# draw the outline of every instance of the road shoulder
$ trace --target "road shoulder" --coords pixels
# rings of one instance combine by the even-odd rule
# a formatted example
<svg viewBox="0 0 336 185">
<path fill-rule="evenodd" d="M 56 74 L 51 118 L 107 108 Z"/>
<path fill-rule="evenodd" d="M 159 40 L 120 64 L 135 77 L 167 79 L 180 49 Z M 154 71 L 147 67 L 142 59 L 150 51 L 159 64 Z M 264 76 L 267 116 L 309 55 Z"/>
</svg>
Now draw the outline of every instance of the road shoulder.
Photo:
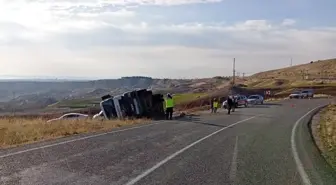
<svg viewBox="0 0 336 185">
<path fill-rule="evenodd" d="M 314 141 L 320 153 L 330 165 L 331 166 L 336 170 L 336 167 L 331 158 L 334 157 L 335 159 L 335 156 L 329 156 L 334 154 L 328 154 L 328 153 L 330 149 L 326 147 L 326 146 L 324 143 L 325 138 L 321 135 L 321 127 L 323 126 L 322 123 L 324 121 L 325 117 L 325 111 L 326 111 L 331 108 L 330 107 L 326 107 L 318 112 L 313 118 L 311 122 L 311 134 Z M 331 128 L 333 128 L 332 125 Z M 335 127 L 334 130 L 336 129 Z"/>
<path fill-rule="evenodd" d="M 297 145 L 296 145 L 299 157 L 301 161 L 302 167 L 307 175 L 307 180 L 309 180 L 306 184 L 336 184 L 336 174 L 332 167 L 327 163 L 325 159 L 321 154 L 321 152 L 318 147 L 312 135 L 312 120 L 314 117 L 323 107 L 321 107 L 313 111 L 309 114 L 305 116 L 305 118 L 301 120 L 297 130 L 296 139 Z"/>
</svg>

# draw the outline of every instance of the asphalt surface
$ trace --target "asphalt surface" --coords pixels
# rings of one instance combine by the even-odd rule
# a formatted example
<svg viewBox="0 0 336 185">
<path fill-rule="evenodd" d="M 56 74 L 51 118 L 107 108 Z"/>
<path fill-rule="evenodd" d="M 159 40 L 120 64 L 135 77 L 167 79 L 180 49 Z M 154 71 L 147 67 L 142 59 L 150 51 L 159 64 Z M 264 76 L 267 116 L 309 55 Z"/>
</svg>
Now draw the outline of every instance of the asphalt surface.
<svg viewBox="0 0 336 185">
<path fill-rule="evenodd" d="M 85 135 L 62 139 L 51 142 L 44 142 L 6 150 L 0 150 L 0 184 L 20 184 L 24 185 L 61 184 L 89 185 L 96 184 L 115 184 L 140 185 L 163 184 L 167 185 L 188 184 L 196 185 L 200 184 L 261 185 L 332 185 L 336 184 L 335 172 L 331 169 L 320 155 L 309 134 L 308 124 L 309 118 L 315 111 L 310 111 L 317 107 L 327 104 L 329 100 L 288 100 L 275 104 L 268 104 L 238 109 L 229 116 L 222 110 L 215 115 L 205 114 L 172 121 L 158 121 L 148 124 L 125 128 L 108 133 L 97 135 Z"/>
</svg>

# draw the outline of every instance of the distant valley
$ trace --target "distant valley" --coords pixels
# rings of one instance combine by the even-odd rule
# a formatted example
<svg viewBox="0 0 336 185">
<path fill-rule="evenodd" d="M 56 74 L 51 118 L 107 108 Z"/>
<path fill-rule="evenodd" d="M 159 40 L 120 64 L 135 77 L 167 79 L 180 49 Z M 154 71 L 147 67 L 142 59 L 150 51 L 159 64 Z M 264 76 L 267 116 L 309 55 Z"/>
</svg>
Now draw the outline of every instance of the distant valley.
<svg viewBox="0 0 336 185">
<path fill-rule="evenodd" d="M 229 77 L 219 77 L 204 79 L 156 79 L 148 77 L 143 77 L 139 76 L 137 77 L 125 77 L 118 79 L 95 80 L 89 81 L 28 81 L 30 80 L 22 81 L 14 80 L 6 81 L 4 80 L 0 81 L 0 112 L 17 111 L 22 111 L 36 109 L 41 109 L 63 100 L 92 99 L 97 99 L 104 95 L 108 94 L 115 95 L 120 94 L 126 91 L 142 88 L 151 89 L 156 92 L 161 93 L 169 92 L 172 93 L 184 93 L 188 92 L 193 93 L 206 92 L 220 88 L 221 84 L 229 83 Z"/>
<path fill-rule="evenodd" d="M 34 80 L 30 79 L 24 80 L 8 80 L 4 79 L 0 80 L 0 114 L 5 115 L 13 112 L 18 113 L 22 112 L 27 113 L 41 113 L 38 111 L 71 111 L 74 109 L 86 108 L 98 105 L 101 96 L 108 94 L 115 95 L 128 91 L 140 88 L 150 89 L 157 93 L 189 94 L 192 98 L 192 93 L 196 98 L 200 95 L 205 99 L 209 99 L 210 96 L 217 95 L 225 96 L 228 92 L 232 77 L 218 77 L 198 79 L 158 79 L 149 77 L 137 76 L 116 79 L 86 80 L 40 79 Z M 315 88 L 317 93 L 326 93 L 336 95 L 336 59 L 328 59 L 285 68 L 262 72 L 243 78 L 237 76 L 235 84 L 246 89 L 256 90 L 261 93 L 266 89 L 270 89 L 274 92 L 276 96 L 285 96 L 292 91 L 298 88 Z M 195 105 L 191 102 L 191 107 Z M 203 97 L 207 94 L 209 97 Z"/>
</svg>

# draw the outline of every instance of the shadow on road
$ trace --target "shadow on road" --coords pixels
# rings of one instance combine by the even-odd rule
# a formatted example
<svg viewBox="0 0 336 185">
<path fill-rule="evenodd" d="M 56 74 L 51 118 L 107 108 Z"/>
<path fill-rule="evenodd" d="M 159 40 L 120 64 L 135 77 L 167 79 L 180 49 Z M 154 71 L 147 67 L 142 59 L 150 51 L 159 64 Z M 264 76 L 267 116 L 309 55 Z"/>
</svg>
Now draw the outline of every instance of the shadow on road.
<svg viewBox="0 0 336 185">
<path fill-rule="evenodd" d="M 270 108 L 270 106 L 264 105 L 253 105 L 249 106 L 249 108 Z"/>
<path fill-rule="evenodd" d="M 282 106 L 282 104 L 276 103 L 265 103 L 262 105 L 273 106 Z"/>
<path fill-rule="evenodd" d="M 255 113 L 240 113 L 239 116 L 246 116 L 247 117 L 258 116 L 258 118 L 276 118 L 276 116 L 272 116 L 264 114 L 259 115 Z"/>
</svg>

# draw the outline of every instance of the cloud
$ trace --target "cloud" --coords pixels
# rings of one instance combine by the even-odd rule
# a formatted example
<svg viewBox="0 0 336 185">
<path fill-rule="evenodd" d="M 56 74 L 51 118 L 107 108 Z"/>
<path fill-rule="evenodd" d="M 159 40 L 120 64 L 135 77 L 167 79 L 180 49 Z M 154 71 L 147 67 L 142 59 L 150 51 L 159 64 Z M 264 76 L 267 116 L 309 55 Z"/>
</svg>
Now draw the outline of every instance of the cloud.
<svg viewBox="0 0 336 185">
<path fill-rule="evenodd" d="M 291 19 L 285 19 L 284 21 L 283 19 L 282 25 L 285 26 L 291 26 L 295 24 L 297 22 L 295 20 Z"/>
<path fill-rule="evenodd" d="M 200 3 L 219 2 L 219 0 L 208 1 L 194 0 L 153 0 L 131 1 L 116 0 L 112 1 L 96 1 L 92 0 L 80 1 L 73 0 L 41 1 L 0 1 L 0 60 L 5 67 L 0 69 L 0 73 L 10 75 L 73 76 L 92 77 L 117 77 L 127 75 L 141 75 L 161 77 L 200 77 L 222 75 L 230 75 L 232 70 L 232 58 L 237 58 L 237 71 L 251 73 L 283 66 L 290 63 L 288 59 L 293 58 L 294 63 L 304 63 L 317 59 L 335 57 L 336 27 L 317 27 L 299 28 L 294 19 L 286 19 L 278 21 L 266 20 L 248 20 L 229 23 L 224 21 L 210 22 L 187 22 L 181 23 L 153 21 L 142 16 L 141 12 L 137 11 L 137 6 L 173 6 L 184 5 L 188 3 Z M 160 16 L 165 16 L 164 12 Z"/>
<path fill-rule="evenodd" d="M 57 4 L 65 6 L 79 5 L 92 6 L 102 6 L 106 5 L 123 6 L 127 6 L 146 5 L 169 6 L 180 5 L 189 4 L 210 3 L 216 3 L 224 1 L 222 0 L 80 0 L 82 1 L 76 0 L 58 0 L 53 4 Z M 47 0 L 39 0 L 38 2 L 48 3 L 51 1 Z"/>
<path fill-rule="evenodd" d="M 177 25 L 152 25 L 144 23 L 102 27 L 71 34 L 67 32 L 55 35 L 51 38 L 52 42 L 47 47 L 37 44 L 33 47 L 27 48 L 18 46 L 9 48 L 2 48 L 2 57 L 7 57 L 11 62 L 8 66 L 13 73 L 30 75 L 35 74 L 45 75 L 46 71 L 50 75 L 56 75 L 60 74 L 68 76 L 74 75 L 79 76 L 94 77 L 98 76 L 105 77 L 117 77 L 125 75 L 149 75 L 163 77 L 171 76 L 178 77 L 193 77 L 223 75 L 230 75 L 232 58 L 237 58 L 238 71 L 252 73 L 262 70 L 283 66 L 290 57 L 294 57 L 294 62 L 308 62 L 312 60 L 333 56 L 336 48 L 333 43 L 336 43 L 335 28 L 321 28 L 303 29 L 293 28 L 289 29 L 280 23 L 276 24 L 265 20 L 248 20 L 231 25 L 221 24 L 210 24 L 192 23 Z M 17 53 L 25 57 L 25 67 L 19 68 L 15 67 L 24 60 Z M 28 63 L 32 61 L 38 64 L 39 68 L 33 67 Z"/>
</svg>

